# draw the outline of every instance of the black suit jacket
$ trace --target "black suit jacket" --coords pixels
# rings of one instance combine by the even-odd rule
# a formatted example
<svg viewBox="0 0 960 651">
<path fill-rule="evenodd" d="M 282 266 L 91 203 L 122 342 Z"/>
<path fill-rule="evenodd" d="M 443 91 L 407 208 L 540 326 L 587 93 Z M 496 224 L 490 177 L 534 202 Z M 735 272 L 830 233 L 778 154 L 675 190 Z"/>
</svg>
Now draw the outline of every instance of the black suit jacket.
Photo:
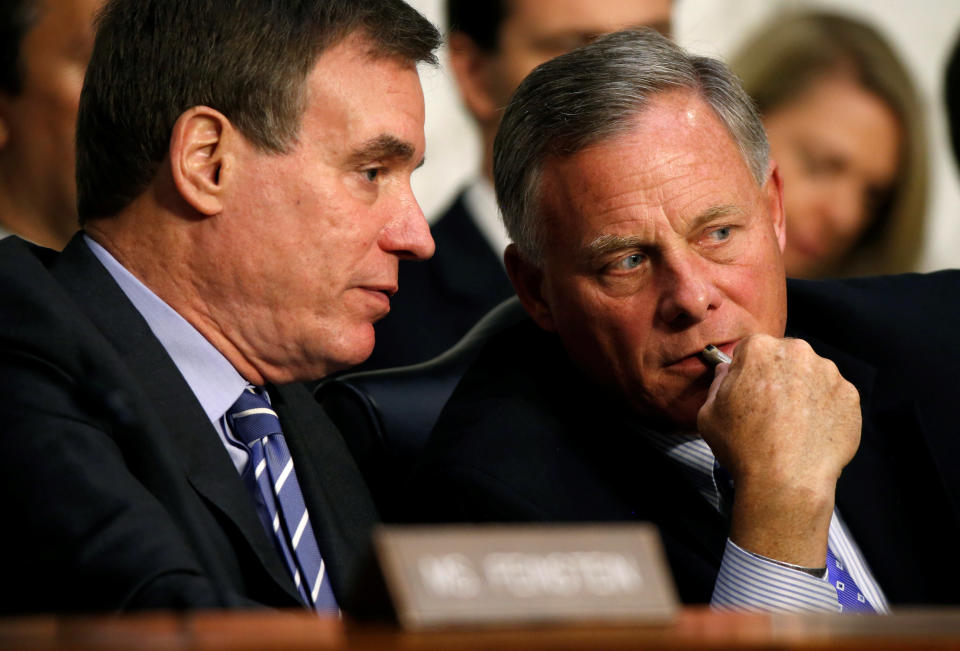
<svg viewBox="0 0 960 651">
<path fill-rule="evenodd" d="M 408 504 L 420 507 L 405 514 L 412 520 L 515 521 L 653 521 L 659 526 L 682 599 L 694 603 L 709 601 L 729 527 L 663 455 L 648 445 L 637 428 L 637 418 L 607 390 L 589 383 L 570 362 L 557 339 L 527 321 L 491 339 L 448 402 L 431 437 Z M 960 434 L 956 409 L 960 388 L 960 272 L 837 282 L 789 282 L 789 335 L 806 338 L 821 355 L 831 358 L 860 391 L 864 422 L 859 452 L 841 475 L 836 504 L 891 603 L 960 603 L 960 565 L 954 561 L 960 540 Z"/>
<path fill-rule="evenodd" d="M 0 458 L 7 527 L 0 546 L 6 562 L 2 611 L 93 611 L 159 607 L 254 606 L 294 607 L 302 603 L 275 547 L 256 514 L 254 504 L 213 427 L 178 370 L 138 312 L 78 235 L 60 255 L 13 238 L 0 242 L 0 362 L 0 416 L 5 452 Z M 378 514 L 340 434 L 301 385 L 268 388 L 297 468 L 298 476 L 336 596 L 343 608 L 363 611 L 368 604 L 361 587 L 369 569 L 369 534 Z"/>
<path fill-rule="evenodd" d="M 399 269 L 399 291 L 391 300 L 391 312 L 375 325 L 376 343 L 373 354 L 357 371 L 418 363 L 436 356 L 455 344 L 480 318 L 501 301 L 514 293 L 499 257 L 490 247 L 472 220 L 461 194 L 431 229 L 437 251 L 429 261 L 401 261 Z"/>
</svg>

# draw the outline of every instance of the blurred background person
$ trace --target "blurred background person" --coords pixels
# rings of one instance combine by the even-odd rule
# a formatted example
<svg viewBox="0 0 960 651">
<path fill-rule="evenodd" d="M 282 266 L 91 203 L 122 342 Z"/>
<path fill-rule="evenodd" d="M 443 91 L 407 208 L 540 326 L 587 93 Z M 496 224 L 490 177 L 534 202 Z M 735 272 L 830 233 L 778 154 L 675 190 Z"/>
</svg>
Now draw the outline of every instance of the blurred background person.
<svg viewBox="0 0 960 651">
<path fill-rule="evenodd" d="M 400 293 L 391 300 L 391 313 L 376 325 L 376 343 L 372 357 L 360 368 L 380 368 L 424 361 L 449 348 L 488 310 L 513 293 L 502 262 L 502 253 L 509 241 L 499 216 L 492 184 L 492 146 L 502 112 L 517 85 L 537 65 L 610 32 L 642 25 L 652 26 L 665 35 L 670 33 L 672 0 L 498 0 L 479 2 L 472 0 L 446 0 L 450 68 L 464 105 L 480 131 L 482 156 L 479 174 L 465 187 L 431 227 L 437 250 L 431 261 L 414 263 L 400 262 Z"/>
<path fill-rule="evenodd" d="M 923 242 L 927 189 L 927 146 L 921 103 L 909 74 L 889 44 L 872 27 L 851 18 L 829 12 L 789 13 L 764 27 L 731 58 L 731 65 L 757 103 L 767 129 L 773 158 L 779 163 L 784 184 L 784 198 L 787 220 L 787 246 L 784 259 L 788 275 L 798 277 L 846 276 L 913 271 L 917 266 Z"/>
<path fill-rule="evenodd" d="M 0 4 L 0 230 L 1 235 L 13 233 L 44 246 L 61 249 L 78 228 L 74 172 L 75 166 L 74 133 L 79 96 L 93 41 L 93 17 L 102 0 L 3 0 Z"/>
</svg>

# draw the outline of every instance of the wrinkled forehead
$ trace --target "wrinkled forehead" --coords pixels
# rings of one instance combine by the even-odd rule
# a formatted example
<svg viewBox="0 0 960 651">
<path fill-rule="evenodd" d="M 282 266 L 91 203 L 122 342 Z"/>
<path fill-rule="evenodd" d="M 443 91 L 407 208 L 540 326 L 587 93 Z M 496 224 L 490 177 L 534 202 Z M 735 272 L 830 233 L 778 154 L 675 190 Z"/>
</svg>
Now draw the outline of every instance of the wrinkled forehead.
<svg viewBox="0 0 960 651">
<path fill-rule="evenodd" d="M 569 242 L 572 233 L 593 229 L 599 225 L 616 223 L 617 219 L 641 221 L 643 216 L 659 217 L 660 213 L 698 215 L 717 206 L 751 203 L 759 188 L 738 146 L 712 108 L 695 94 L 685 91 L 670 91 L 659 95 L 615 132 L 579 148 L 573 153 L 553 153 L 546 156 L 539 172 L 538 201 L 545 242 Z"/>
</svg>

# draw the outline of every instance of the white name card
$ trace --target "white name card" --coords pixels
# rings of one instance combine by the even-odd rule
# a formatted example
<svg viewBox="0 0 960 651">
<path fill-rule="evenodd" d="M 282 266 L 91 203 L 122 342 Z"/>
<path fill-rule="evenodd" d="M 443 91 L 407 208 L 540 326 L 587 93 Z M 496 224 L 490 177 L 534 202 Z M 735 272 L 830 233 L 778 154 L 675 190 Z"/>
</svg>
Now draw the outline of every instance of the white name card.
<svg viewBox="0 0 960 651">
<path fill-rule="evenodd" d="M 660 623 L 671 619 L 679 605 L 656 529 L 648 524 L 585 525 L 533 525 L 383 526 L 376 531 L 375 540 L 379 559 L 401 625 L 412 630 L 455 625 L 509 624 L 572 621 L 631 623 L 640 622 Z"/>
</svg>

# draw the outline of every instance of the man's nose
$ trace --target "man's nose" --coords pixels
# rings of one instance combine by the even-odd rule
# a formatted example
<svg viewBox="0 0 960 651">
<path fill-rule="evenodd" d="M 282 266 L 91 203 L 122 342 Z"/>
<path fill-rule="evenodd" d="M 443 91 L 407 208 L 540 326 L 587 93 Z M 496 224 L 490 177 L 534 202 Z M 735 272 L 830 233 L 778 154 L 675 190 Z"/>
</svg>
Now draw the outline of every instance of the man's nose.
<svg viewBox="0 0 960 651">
<path fill-rule="evenodd" d="M 659 315 L 664 322 L 675 325 L 683 325 L 702 321 L 712 309 L 719 307 L 722 302 L 722 296 L 715 286 L 709 263 L 692 255 L 686 257 L 678 256 L 674 259 L 664 261 L 660 269 L 661 295 L 659 307 Z"/>
<path fill-rule="evenodd" d="M 397 202 L 393 218 L 381 234 L 380 245 L 383 250 L 393 253 L 402 259 L 423 260 L 430 258 L 434 253 L 435 245 L 431 235 L 429 225 L 421 209 L 411 191 Z"/>
</svg>

